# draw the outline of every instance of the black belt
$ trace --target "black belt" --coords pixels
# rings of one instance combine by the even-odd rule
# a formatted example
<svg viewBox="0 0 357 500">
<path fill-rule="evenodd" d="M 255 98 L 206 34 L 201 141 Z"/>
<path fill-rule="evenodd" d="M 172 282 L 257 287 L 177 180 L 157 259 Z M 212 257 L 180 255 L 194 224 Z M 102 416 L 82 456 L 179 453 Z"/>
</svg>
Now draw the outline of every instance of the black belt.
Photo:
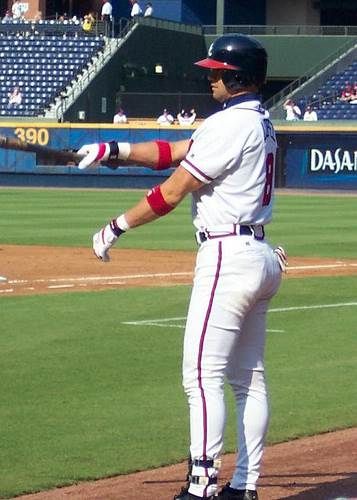
<svg viewBox="0 0 357 500">
<path fill-rule="evenodd" d="M 211 239 L 221 238 L 231 236 L 236 236 L 241 235 L 252 236 L 258 240 L 263 240 L 265 236 L 264 226 L 260 225 L 244 225 L 232 224 L 230 230 L 224 231 L 218 230 L 205 230 L 196 232 L 196 239 L 199 244 Z"/>
</svg>

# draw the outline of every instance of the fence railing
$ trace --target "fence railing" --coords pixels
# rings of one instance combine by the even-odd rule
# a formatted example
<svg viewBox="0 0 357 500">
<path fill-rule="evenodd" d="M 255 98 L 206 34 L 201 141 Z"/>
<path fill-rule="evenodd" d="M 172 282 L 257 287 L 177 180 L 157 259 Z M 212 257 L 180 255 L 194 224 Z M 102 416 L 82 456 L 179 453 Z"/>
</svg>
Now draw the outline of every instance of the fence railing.
<svg viewBox="0 0 357 500">
<path fill-rule="evenodd" d="M 52 36 L 71 36 L 75 37 L 82 36 L 95 36 L 104 35 L 109 36 L 114 34 L 112 32 L 113 28 L 109 28 L 103 21 L 99 20 L 94 23 L 93 27 L 90 31 L 86 31 L 83 29 L 81 20 L 73 21 L 62 21 L 54 19 L 50 20 L 28 21 L 25 20 L 2 21 L 0 23 L 0 34 L 9 35 L 16 34 L 26 36 Z"/>
<path fill-rule="evenodd" d="M 331 26 L 309 25 L 223 25 L 223 33 L 241 33 L 251 35 L 286 35 L 357 36 L 357 26 Z M 0 22 L 0 33 L 11 33 L 25 31 L 36 31 L 40 33 L 45 32 L 51 34 L 70 34 L 83 32 L 82 27 L 83 20 L 74 18 L 70 19 L 64 19 L 57 17 L 38 20 L 29 20 L 23 19 L 17 20 L 7 19 L 3 18 Z M 199 32 L 205 35 L 214 35 L 221 34 L 222 27 L 215 25 L 191 25 L 169 20 L 151 17 L 137 17 L 136 22 L 156 27 L 171 29 L 177 29 L 192 32 Z M 113 37 L 119 35 L 123 27 L 122 25 L 124 18 L 113 18 L 112 22 L 108 24 L 97 18 L 90 33 L 98 35 L 102 34 Z M 130 22 L 127 18 L 125 22 Z"/>
<path fill-rule="evenodd" d="M 240 33 L 250 35 L 326 35 L 349 36 L 357 36 L 357 26 L 330 26 L 308 25 L 223 25 L 223 34 L 234 33 Z M 205 25 L 201 27 L 205 35 L 216 35 L 222 33 L 222 28 L 216 25 Z"/>
<path fill-rule="evenodd" d="M 147 17 L 137 17 L 133 20 L 122 17 L 113 18 L 111 22 L 106 22 L 97 18 L 93 24 L 93 28 L 86 32 L 83 28 L 84 19 L 79 19 L 75 18 L 65 19 L 57 17 L 37 20 L 17 19 L 4 19 L 0 20 L 0 33 L 6 34 L 47 35 L 70 36 L 89 35 L 93 35 L 97 36 L 102 35 L 113 38 L 122 36 L 127 25 L 142 24 L 156 28 L 175 30 L 191 33 L 202 33 L 202 27 L 198 25 L 185 24 L 174 21 L 163 19 Z"/>
<path fill-rule="evenodd" d="M 131 21 L 126 18 L 119 18 L 117 28 L 120 29 L 120 38 L 107 38 L 104 49 L 98 53 L 90 66 L 82 72 L 77 81 L 60 94 L 54 108 L 49 113 L 49 115 L 54 114 L 57 121 L 63 121 L 65 113 L 78 97 L 88 86 L 93 79 L 98 73 L 101 68 L 108 62 L 119 47 L 125 40 L 129 33 L 135 26 L 135 22 Z"/>
</svg>

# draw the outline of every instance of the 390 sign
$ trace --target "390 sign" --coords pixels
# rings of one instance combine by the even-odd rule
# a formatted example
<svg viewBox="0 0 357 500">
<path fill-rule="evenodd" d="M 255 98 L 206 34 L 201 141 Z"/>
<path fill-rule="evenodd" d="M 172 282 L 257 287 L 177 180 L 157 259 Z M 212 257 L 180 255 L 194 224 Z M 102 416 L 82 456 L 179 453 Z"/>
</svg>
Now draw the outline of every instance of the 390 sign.
<svg viewBox="0 0 357 500">
<path fill-rule="evenodd" d="M 18 139 L 25 142 L 32 144 L 37 144 L 43 146 L 47 145 L 49 141 L 49 133 L 47 129 L 43 128 L 39 128 L 39 129 L 31 127 L 27 128 L 20 127 L 16 128 L 14 132 Z"/>
</svg>

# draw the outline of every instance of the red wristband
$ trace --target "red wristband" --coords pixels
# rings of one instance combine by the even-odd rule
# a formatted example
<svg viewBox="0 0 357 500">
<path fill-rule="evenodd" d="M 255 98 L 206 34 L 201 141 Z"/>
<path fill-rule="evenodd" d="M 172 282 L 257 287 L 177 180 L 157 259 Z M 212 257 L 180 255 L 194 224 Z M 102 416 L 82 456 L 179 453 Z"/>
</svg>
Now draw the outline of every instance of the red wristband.
<svg viewBox="0 0 357 500">
<path fill-rule="evenodd" d="M 106 152 L 106 144 L 104 143 L 99 143 L 98 146 L 98 151 L 97 155 L 95 159 L 95 161 L 101 160 L 104 156 Z"/>
<path fill-rule="evenodd" d="M 147 195 L 146 198 L 151 208 L 157 215 L 162 216 L 168 213 L 175 208 L 167 203 L 163 197 L 160 185 L 157 185 L 150 190 Z"/>
<path fill-rule="evenodd" d="M 161 170 L 165 169 L 170 168 L 172 162 L 171 147 L 169 142 L 167 141 L 157 140 L 155 141 L 158 147 L 159 156 L 158 161 L 155 167 L 155 170 Z"/>
</svg>

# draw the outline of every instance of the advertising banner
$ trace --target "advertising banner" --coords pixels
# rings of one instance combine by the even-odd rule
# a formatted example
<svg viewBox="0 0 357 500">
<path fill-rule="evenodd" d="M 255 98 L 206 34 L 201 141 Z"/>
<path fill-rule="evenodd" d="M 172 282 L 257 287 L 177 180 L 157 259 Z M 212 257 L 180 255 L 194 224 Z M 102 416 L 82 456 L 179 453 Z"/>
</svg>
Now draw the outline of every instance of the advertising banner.
<svg viewBox="0 0 357 500">
<path fill-rule="evenodd" d="M 313 133 L 290 134 L 283 139 L 282 144 L 284 151 L 285 186 L 293 188 L 342 189 L 357 189 L 357 139 L 355 133 L 324 133 Z"/>
</svg>

